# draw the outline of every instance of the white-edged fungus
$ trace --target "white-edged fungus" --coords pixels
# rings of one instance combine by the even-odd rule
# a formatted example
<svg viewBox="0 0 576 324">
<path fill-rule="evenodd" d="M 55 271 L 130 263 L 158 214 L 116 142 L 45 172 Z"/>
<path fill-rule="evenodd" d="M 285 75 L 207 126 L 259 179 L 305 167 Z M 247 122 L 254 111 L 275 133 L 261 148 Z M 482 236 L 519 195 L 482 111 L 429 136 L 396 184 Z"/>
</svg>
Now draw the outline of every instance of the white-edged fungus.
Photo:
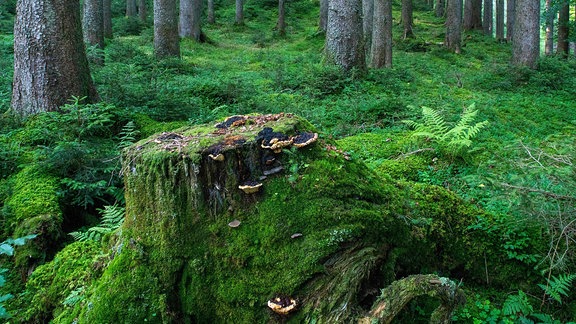
<svg viewBox="0 0 576 324">
<path fill-rule="evenodd" d="M 291 312 L 296 309 L 297 303 L 296 299 L 291 298 L 287 298 L 275 297 L 277 298 L 270 299 L 267 304 L 269 308 L 273 311 L 278 314 L 285 315 Z"/>
</svg>

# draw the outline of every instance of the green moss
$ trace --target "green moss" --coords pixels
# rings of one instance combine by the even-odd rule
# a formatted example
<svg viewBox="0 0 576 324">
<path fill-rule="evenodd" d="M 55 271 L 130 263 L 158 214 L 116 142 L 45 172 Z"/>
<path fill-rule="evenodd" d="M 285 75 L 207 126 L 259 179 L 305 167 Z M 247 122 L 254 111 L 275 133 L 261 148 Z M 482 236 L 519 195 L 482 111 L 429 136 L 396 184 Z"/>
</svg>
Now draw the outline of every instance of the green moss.
<svg viewBox="0 0 576 324">
<path fill-rule="evenodd" d="M 25 310 L 22 314 L 16 314 L 16 318 L 20 321 L 33 322 L 41 322 L 48 318 L 58 317 L 62 312 L 78 303 L 82 303 L 84 291 L 98 276 L 98 271 L 94 269 L 95 258 L 100 252 L 99 246 L 91 241 L 72 243 L 59 252 L 52 261 L 38 267 L 32 274 L 27 282 L 24 296 L 21 300 Z"/>
</svg>

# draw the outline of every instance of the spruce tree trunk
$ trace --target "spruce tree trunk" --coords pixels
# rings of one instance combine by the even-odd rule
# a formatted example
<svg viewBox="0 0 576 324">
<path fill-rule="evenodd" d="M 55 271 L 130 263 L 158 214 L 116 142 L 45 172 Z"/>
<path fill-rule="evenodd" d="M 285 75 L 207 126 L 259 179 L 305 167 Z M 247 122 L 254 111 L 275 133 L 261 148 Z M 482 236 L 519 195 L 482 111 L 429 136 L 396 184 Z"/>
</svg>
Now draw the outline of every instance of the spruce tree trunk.
<svg viewBox="0 0 576 324">
<path fill-rule="evenodd" d="M 516 65 L 523 65 L 534 69 L 537 67 L 537 63 L 539 56 L 540 34 L 540 0 L 515 0 L 515 20 L 513 32 L 512 63 Z"/>
<path fill-rule="evenodd" d="M 375 68 L 388 67 L 386 68 L 392 67 L 392 0 L 374 0 L 374 25 L 372 39 L 373 40 L 371 48 L 371 67 Z"/>
<path fill-rule="evenodd" d="M 554 51 L 554 25 L 555 11 L 552 5 L 552 0 L 546 0 L 545 5 L 545 13 L 544 11 L 545 19 L 545 55 L 552 55 Z"/>
<path fill-rule="evenodd" d="M 278 18 L 276 27 L 280 36 L 285 36 L 286 34 L 285 12 L 285 0 L 278 0 Z"/>
<path fill-rule="evenodd" d="M 492 37 L 493 33 L 493 0 L 484 0 L 483 21 L 482 23 L 484 34 L 488 36 Z"/>
<path fill-rule="evenodd" d="M 437 0 L 436 2 L 435 13 L 436 17 L 443 17 L 445 14 L 446 1 L 444 0 Z"/>
<path fill-rule="evenodd" d="M 82 21 L 83 29 L 84 41 L 87 45 L 92 46 L 96 46 L 101 49 L 105 48 L 104 47 L 104 23 L 103 19 L 104 17 L 103 4 L 103 0 L 84 0 L 83 9 L 83 17 Z"/>
<path fill-rule="evenodd" d="M 103 33 L 105 38 L 109 38 L 109 39 L 113 37 L 112 24 L 111 2 L 113 1 L 109 0 L 103 0 Z"/>
<path fill-rule="evenodd" d="M 320 0 L 320 6 L 319 25 L 319 29 L 320 31 L 325 33 L 327 31 L 328 15 L 328 0 Z"/>
<path fill-rule="evenodd" d="M 447 0 L 446 23 L 446 27 L 445 46 L 450 49 L 456 53 L 461 53 L 461 39 L 462 5 L 462 0 Z"/>
<path fill-rule="evenodd" d="M 126 16 L 129 17 L 135 17 L 137 14 L 137 0 L 126 0 Z"/>
<path fill-rule="evenodd" d="M 235 24 L 239 25 L 243 25 L 244 23 L 244 14 L 243 12 L 244 0 L 236 0 L 235 3 Z"/>
<path fill-rule="evenodd" d="M 180 57 L 180 52 L 178 28 L 178 18 L 176 4 L 176 0 L 154 0 L 154 51 L 156 58 L 176 57 Z"/>
<path fill-rule="evenodd" d="M 414 36 L 413 29 L 413 5 L 412 0 L 402 0 L 402 8 L 401 17 L 403 25 L 403 39 L 411 38 Z"/>
<path fill-rule="evenodd" d="M 463 20 L 463 28 L 466 30 L 482 29 L 482 0 L 465 0 L 465 4 Z"/>
<path fill-rule="evenodd" d="M 140 21 L 145 23 L 147 20 L 147 5 L 146 0 L 139 0 L 138 7 L 138 13 Z"/>
<path fill-rule="evenodd" d="M 373 27 L 377 18 L 375 15 L 374 7 L 376 6 L 374 2 L 378 0 L 363 0 L 362 2 L 363 20 L 362 18 L 363 24 L 363 32 L 365 45 L 367 62 L 371 62 L 371 48 L 373 33 Z"/>
<path fill-rule="evenodd" d="M 214 4 L 214 0 L 208 0 L 207 5 L 208 6 L 207 11 L 207 22 L 210 24 L 215 24 L 215 13 Z"/>
<path fill-rule="evenodd" d="M 558 34 L 557 53 L 562 55 L 563 57 L 567 58 L 569 54 L 569 44 L 568 40 L 569 34 L 569 23 L 570 9 L 569 4 L 570 3 L 566 2 L 561 5 L 559 13 L 558 30 Z"/>
<path fill-rule="evenodd" d="M 185 38 L 190 38 L 200 43 L 203 40 L 201 26 L 202 0 L 180 0 L 180 21 L 179 25 L 180 31 L 180 37 Z"/>
<path fill-rule="evenodd" d="M 513 40 L 513 33 L 515 21 L 515 1 L 517 0 L 507 0 L 506 2 L 507 6 L 506 13 L 506 38 L 508 42 L 512 42 Z"/>
<path fill-rule="evenodd" d="M 12 103 L 12 110 L 23 117 L 45 111 L 56 111 L 61 106 L 69 102 L 73 96 L 81 98 L 86 97 L 85 102 L 93 102 L 97 100 L 97 94 L 91 78 L 82 33 L 79 1 L 61 0 L 55 0 L 50 2 L 31 0 L 19 0 L 17 4 L 17 10 L 14 28 L 14 73 Z"/>
<path fill-rule="evenodd" d="M 501 41 L 505 40 L 504 23 L 504 0 L 496 0 L 496 39 L 501 42 Z"/>
<path fill-rule="evenodd" d="M 362 71 L 366 71 L 365 53 L 363 44 L 362 25 L 362 18 L 361 20 L 362 9 L 361 0 L 330 0 L 329 4 L 327 30 L 326 37 L 326 53 L 328 60 L 344 69 L 343 70 L 348 71 L 355 69 Z"/>
</svg>

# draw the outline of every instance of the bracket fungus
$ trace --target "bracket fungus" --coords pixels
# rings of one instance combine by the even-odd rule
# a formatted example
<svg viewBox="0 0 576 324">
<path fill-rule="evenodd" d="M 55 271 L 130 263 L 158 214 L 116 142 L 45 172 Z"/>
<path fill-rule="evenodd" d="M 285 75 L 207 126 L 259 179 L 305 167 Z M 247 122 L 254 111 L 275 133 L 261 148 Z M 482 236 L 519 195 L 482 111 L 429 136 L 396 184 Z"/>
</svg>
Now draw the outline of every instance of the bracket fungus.
<svg viewBox="0 0 576 324">
<path fill-rule="evenodd" d="M 246 194 L 250 194 L 258 192 L 260 188 L 263 184 L 255 181 L 248 181 L 237 187 L 240 189 L 246 193 Z"/>
<path fill-rule="evenodd" d="M 318 134 L 316 133 L 304 132 L 292 137 L 293 145 L 297 147 L 297 148 L 301 148 L 313 143 L 318 139 Z"/>
<path fill-rule="evenodd" d="M 286 315 L 291 312 L 295 310 L 297 305 L 297 301 L 296 300 L 292 298 L 282 297 L 275 297 L 277 298 L 270 299 L 267 304 L 269 308 L 277 314 Z"/>
<path fill-rule="evenodd" d="M 225 160 L 225 158 L 223 154 L 221 153 L 217 153 L 219 154 L 209 154 L 209 156 L 212 160 L 221 162 Z"/>
<path fill-rule="evenodd" d="M 288 146 L 292 145 L 292 139 L 288 136 L 282 133 L 274 132 L 270 127 L 266 127 L 257 135 L 261 141 L 261 147 L 265 149 L 269 149 L 276 153 L 280 153 L 284 147 L 288 147 Z"/>
<path fill-rule="evenodd" d="M 215 125 L 216 128 L 222 129 L 226 129 L 230 127 L 235 127 L 243 125 L 246 123 L 247 117 L 242 115 L 234 115 L 236 116 L 231 116 L 229 117 L 224 121 Z"/>
<path fill-rule="evenodd" d="M 236 228 L 240 226 L 241 222 L 240 221 L 235 219 L 236 220 L 234 220 L 229 223 L 228 222 L 228 226 L 232 228 Z"/>
</svg>

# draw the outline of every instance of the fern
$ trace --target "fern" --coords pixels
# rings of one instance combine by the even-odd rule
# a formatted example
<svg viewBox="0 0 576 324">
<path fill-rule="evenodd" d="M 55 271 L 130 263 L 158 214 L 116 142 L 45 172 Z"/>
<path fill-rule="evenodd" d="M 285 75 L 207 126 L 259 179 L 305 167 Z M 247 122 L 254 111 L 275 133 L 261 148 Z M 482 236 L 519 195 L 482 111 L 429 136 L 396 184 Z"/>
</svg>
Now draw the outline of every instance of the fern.
<svg viewBox="0 0 576 324">
<path fill-rule="evenodd" d="M 139 135 L 139 131 L 136 129 L 136 125 L 133 121 L 129 121 L 126 125 L 124 125 L 120 133 L 119 132 L 119 137 L 120 143 L 119 141 L 118 147 L 121 149 L 125 148 L 131 145 L 135 142 L 138 135 Z"/>
<path fill-rule="evenodd" d="M 125 208 L 117 205 L 110 206 L 105 206 L 104 209 L 97 210 L 102 214 L 102 219 L 99 225 L 90 228 L 84 232 L 77 231 L 69 233 L 75 240 L 80 241 L 86 241 L 90 240 L 98 242 L 101 241 L 104 236 L 112 232 L 121 226 L 124 220 L 125 212 Z"/>
<path fill-rule="evenodd" d="M 509 295 L 504 304 L 502 308 L 503 315 L 525 315 L 525 316 L 529 315 L 533 312 L 533 308 L 528 299 L 526 294 L 520 290 L 517 295 Z"/>
<path fill-rule="evenodd" d="M 461 115 L 459 121 L 451 128 L 438 111 L 428 107 L 422 107 L 422 117 L 423 121 L 421 123 L 409 120 L 403 122 L 415 130 L 412 136 L 417 137 L 423 137 L 430 141 L 436 142 L 440 149 L 445 151 L 450 155 L 455 156 L 459 154 L 463 149 L 472 145 L 472 139 L 477 136 L 480 132 L 488 123 L 486 120 L 475 124 L 473 122 L 477 115 L 477 111 L 474 104 L 465 109 Z"/>
<path fill-rule="evenodd" d="M 538 286 L 542 288 L 545 293 L 561 304 L 562 302 L 562 295 L 567 296 L 570 290 L 572 282 L 576 278 L 576 274 L 562 274 L 557 277 L 552 275 L 552 278 L 548 280 L 546 285 L 538 284 Z"/>
</svg>

